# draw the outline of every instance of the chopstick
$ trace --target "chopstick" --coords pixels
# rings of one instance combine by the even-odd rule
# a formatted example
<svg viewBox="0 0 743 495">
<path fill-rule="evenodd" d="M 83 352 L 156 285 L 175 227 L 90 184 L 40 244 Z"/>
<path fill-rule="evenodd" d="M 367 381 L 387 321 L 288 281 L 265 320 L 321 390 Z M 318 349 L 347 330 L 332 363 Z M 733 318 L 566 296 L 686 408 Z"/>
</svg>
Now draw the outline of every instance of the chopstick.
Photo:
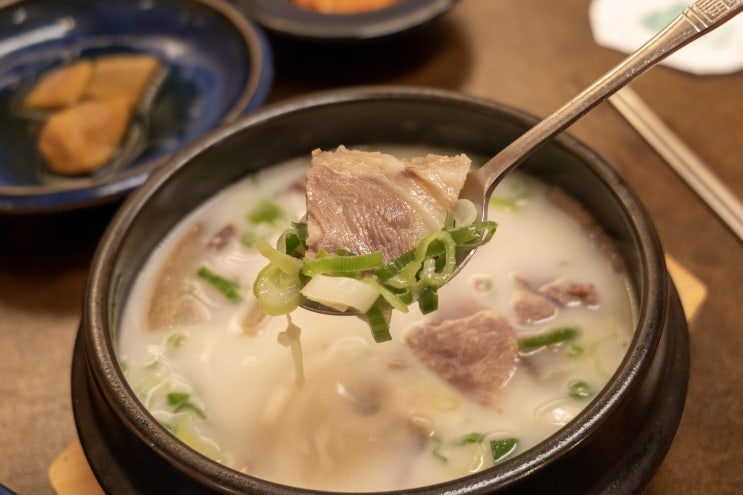
<svg viewBox="0 0 743 495">
<path fill-rule="evenodd" d="M 736 197 L 705 165 L 688 146 L 684 144 L 632 89 L 627 86 L 609 98 L 610 102 L 634 128 L 667 162 L 726 224 L 738 237 L 743 242 L 743 205 Z"/>
</svg>

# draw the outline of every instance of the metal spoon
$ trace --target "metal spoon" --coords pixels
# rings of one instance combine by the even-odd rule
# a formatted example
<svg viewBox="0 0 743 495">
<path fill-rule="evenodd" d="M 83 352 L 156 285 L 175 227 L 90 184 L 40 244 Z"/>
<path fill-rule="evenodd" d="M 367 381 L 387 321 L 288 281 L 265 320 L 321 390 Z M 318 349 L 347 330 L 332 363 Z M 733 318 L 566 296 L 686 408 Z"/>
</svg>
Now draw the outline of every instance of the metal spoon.
<svg viewBox="0 0 743 495">
<path fill-rule="evenodd" d="M 668 25 L 632 54 L 563 106 L 515 140 L 477 170 L 469 173 L 459 197 L 471 200 L 478 210 L 478 219 L 486 220 L 489 199 L 494 189 L 505 176 L 523 162 L 530 154 L 547 141 L 564 130 L 591 109 L 668 56 L 689 43 L 713 30 L 732 18 L 743 10 L 743 0 L 696 0 Z M 457 252 L 456 276 L 475 253 L 474 249 Z M 345 314 L 308 301 L 304 301 L 301 307 L 326 314 Z"/>
<path fill-rule="evenodd" d="M 671 54 L 696 39 L 710 32 L 743 11 L 743 0 L 696 0 L 668 25 L 632 54 L 567 103 L 518 138 L 478 169 L 469 174 L 459 197 L 471 200 L 479 210 L 479 219 L 486 219 L 489 199 L 494 189 L 505 176 L 525 160 L 530 154 L 547 141 L 564 130 L 594 107 Z M 474 249 L 458 253 L 456 275 L 475 253 Z"/>
</svg>

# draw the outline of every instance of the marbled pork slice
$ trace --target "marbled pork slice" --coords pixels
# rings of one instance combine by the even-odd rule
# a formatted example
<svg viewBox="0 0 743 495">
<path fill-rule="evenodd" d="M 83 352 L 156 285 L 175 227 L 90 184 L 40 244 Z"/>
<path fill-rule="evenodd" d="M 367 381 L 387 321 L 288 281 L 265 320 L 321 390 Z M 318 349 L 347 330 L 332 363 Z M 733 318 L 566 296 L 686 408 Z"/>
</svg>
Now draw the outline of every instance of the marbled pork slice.
<svg viewBox="0 0 743 495">
<path fill-rule="evenodd" d="M 307 244 L 310 252 L 346 250 L 356 254 L 367 254 L 381 250 L 388 261 L 413 248 L 427 234 L 442 227 L 448 210 L 452 208 L 457 200 L 471 163 L 465 155 L 452 156 L 430 155 L 408 159 L 400 159 L 386 153 L 352 150 L 341 146 L 334 151 L 315 150 L 312 155 L 312 162 L 307 174 L 307 219 L 308 233 Z"/>
<path fill-rule="evenodd" d="M 488 309 L 484 309 L 470 315 L 441 321 L 430 320 L 410 331 L 405 338 L 405 342 L 419 360 L 448 383 L 479 403 L 490 406 L 496 403 L 500 391 L 513 374 L 517 362 L 518 342 L 513 329 L 506 319 L 494 311 Z"/>
</svg>

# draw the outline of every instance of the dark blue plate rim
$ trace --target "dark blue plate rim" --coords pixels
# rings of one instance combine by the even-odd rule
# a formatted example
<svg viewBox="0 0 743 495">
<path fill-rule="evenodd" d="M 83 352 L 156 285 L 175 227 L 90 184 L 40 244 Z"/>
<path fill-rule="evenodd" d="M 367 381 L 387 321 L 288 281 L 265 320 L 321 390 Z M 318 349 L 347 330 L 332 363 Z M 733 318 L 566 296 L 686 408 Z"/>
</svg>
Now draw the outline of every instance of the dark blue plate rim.
<svg viewBox="0 0 743 495">
<path fill-rule="evenodd" d="M 107 178 L 76 181 L 69 186 L 0 186 L 0 215 L 18 215 L 56 213 L 93 207 L 119 200 L 132 190 L 140 186 L 154 170 L 168 160 L 169 156 L 163 156 L 137 166 L 128 171 Z M 222 119 L 221 125 L 231 123 L 243 115 L 255 110 L 264 104 L 269 94 L 274 75 L 273 54 L 270 44 L 263 30 L 254 22 L 248 19 L 230 3 L 225 0 L 194 0 L 218 12 L 233 24 L 244 40 L 251 55 L 252 64 L 248 81 L 233 107 Z M 3 5 L 3 9 L 22 5 L 22 0 Z"/>
</svg>

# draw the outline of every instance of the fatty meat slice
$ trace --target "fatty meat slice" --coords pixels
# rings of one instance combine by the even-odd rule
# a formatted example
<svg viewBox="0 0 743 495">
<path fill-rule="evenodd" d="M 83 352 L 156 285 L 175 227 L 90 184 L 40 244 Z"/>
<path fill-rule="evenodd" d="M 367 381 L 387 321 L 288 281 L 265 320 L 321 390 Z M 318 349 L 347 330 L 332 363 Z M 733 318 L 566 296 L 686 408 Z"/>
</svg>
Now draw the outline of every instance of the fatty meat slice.
<svg viewBox="0 0 743 495">
<path fill-rule="evenodd" d="M 366 254 L 382 250 L 386 262 L 417 246 L 419 241 L 429 233 L 443 227 L 447 213 L 455 204 L 471 164 L 469 158 L 462 154 L 453 157 L 431 154 L 421 157 L 401 159 L 386 153 L 352 150 L 340 145 L 335 151 L 313 150 L 311 165 L 307 173 L 307 203 L 308 249 L 313 252 L 323 249 L 331 253 L 343 250 L 355 254 Z"/>
</svg>

